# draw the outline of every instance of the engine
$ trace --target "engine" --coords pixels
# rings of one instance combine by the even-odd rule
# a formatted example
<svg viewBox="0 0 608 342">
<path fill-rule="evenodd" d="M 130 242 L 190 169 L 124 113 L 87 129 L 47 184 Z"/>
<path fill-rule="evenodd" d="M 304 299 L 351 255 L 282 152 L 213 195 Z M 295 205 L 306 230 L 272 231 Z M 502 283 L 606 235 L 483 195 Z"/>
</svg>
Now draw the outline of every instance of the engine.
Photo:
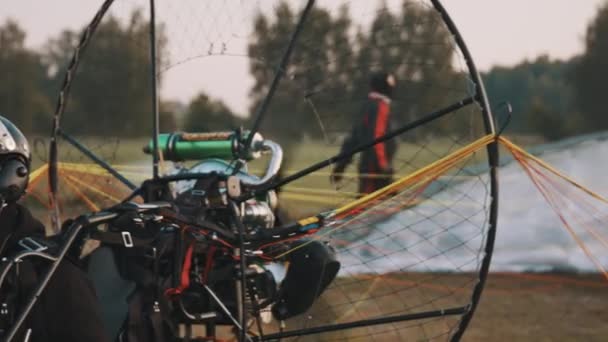
<svg viewBox="0 0 608 342">
<path fill-rule="evenodd" d="M 167 266 L 159 271 L 160 278 L 171 279 L 171 287 L 163 290 L 180 322 L 188 323 L 208 321 L 211 314 L 214 324 L 232 324 L 244 317 L 255 317 L 267 324 L 273 317 L 281 321 L 305 312 L 337 274 L 339 266 L 330 247 L 318 241 L 290 240 L 270 243 L 273 256 L 291 249 L 298 251 L 278 260 L 268 255 L 260 247 L 268 244 L 260 241 L 256 248 L 247 243 L 239 244 L 245 236 L 256 236 L 261 230 L 276 229 L 277 193 L 271 189 L 263 191 L 278 173 L 282 159 L 282 151 L 279 145 L 255 135 L 252 148 L 244 155 L 242 144 L 244 133 L 218 133 L 200 134 L 174 133 L 160 136 L 159 146 L 164 157 L 181 165 L 189 160 L 199 159 L 194 165 L 177 167 L 167 190 L 167 182 L 156 184 L 152 180 L 146 194 L 153 194 L 145 201 L 170 200 L 179 214 L 193 222 L 192 229 L 180 227 L 180 236 L 167 234 L 176 241 L 173 252 L 160 257 Z M 263 154 L 270 154 L 265 174 L 259 177 L 248 171 L 247 162 Z M 235 237 L 232 242 L 222 241 L 213 230 L 227 232 Z M 163 231 L 174 232 L 169 226 Z M 212 227 L 208 231 L 199 227 Z M 146 149 L 151 150 L 151 143 Z"/>
</svg>

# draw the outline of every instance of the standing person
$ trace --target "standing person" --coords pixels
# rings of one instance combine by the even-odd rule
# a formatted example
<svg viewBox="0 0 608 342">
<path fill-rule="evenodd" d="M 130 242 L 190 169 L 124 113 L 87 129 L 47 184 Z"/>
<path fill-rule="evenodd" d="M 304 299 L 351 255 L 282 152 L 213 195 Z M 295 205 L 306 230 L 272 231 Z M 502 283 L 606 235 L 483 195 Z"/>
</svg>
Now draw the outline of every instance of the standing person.
<svg viewBox="0 0 608 342">
<path fill-rule="evenodd" d="M 395 76 L 386 72 L 380 72 L 372 75 L 370 82 L 370 89 L 367 100 L 363 106 L 361 119 L 355 122 L 349 136 L 345 140 L 341 148 L 341 153 L 347 152 L 361 145 L 369 143 L 391 131 L 390 126 L 390 109 L 392 93 L 396 85 Z M 389 140 L 375 145 L 365 150 L 360 153 L 358 170 L 359 174 L 359 191 L 361 195 L 371 193 L 392 183 L 393 172 L 392 163 L 397 146 L 394 138 Z M 343 172 L 348 165 L 352 161 L 352 157 L 345 160 L 338 162 L 333 170 L 330 178 L 332 182 L 339 183 L 343 176 Z"/>
<path fill-rule="evenodd" d="M 55 341 L 71 342 L 82 341 L 104 342 L 109 341 L 102 323 L 97 298 L 93 288 L 83 271 L 70 261 L 64 260 L 58 267 L 55 273 L 14 340 L 34 342 Z M 19 241 L 26 237 L 36 236 L 44 237 L 45 232 L 43 224 L 32 216 L 29 210 L 17 202 L 24 194 L 28 183 L 31 160 L 31 156 L 27 139 L 14 124 L 0 115 L 0 257 L 9 257 L 19 250 Z M 30 258 L 20 262 L 18 272 L 9 277 L 0 292 L 0 337 L 7 333 L 17 315 L 31 296 L 31 291 L 37 287 L 45 271 L 50 265 L 48 261 L 34 261 Z"/>
</svg>

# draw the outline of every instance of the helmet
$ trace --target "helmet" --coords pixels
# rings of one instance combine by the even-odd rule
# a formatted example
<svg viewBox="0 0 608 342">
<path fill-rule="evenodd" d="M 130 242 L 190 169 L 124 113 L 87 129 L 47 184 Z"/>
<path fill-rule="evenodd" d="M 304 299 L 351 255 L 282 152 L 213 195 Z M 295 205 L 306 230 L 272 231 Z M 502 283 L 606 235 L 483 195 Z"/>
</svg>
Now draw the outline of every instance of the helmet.
<svg viewBox="0 0 608 342">
<path fill-rule="evenodd" d="M 20 130 L 9 120 L 0 115 L 0 201 L 7 203 L 16 202 L 25 192 L 29 178 L 29 171 L 31 159 L 31 152 L 26 138 Z"/>
<path fill-rule="evenodd" d="M 389 97 L 391 97 L 394 89 L 396 85 L 396 81 L 394 75 L 390 73 L 386 72 L 380 72 L 373 74 L 370 80 L 370 86 L 371 90 L 375 91 Z"/>
</svg>

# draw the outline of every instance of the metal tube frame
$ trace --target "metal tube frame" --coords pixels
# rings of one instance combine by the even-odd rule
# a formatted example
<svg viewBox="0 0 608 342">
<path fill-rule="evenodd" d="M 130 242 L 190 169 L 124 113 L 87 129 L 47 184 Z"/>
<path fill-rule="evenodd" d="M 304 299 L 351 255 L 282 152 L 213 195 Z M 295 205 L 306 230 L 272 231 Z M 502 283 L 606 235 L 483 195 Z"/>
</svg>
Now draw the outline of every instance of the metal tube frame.
<svg viewBox="0 0 608 342">
<path fill-rule="evenodd" d="M 451 341 L 459 341 L 469 323 L 478 304 L 488 273 L 495 240 L 498 209 L 498 184 L 497 180 L 498 150 L 497 143 L 492 143 L 487 148 L 490 171 L 491 199 L 485 248 L 479 275 L 479 280 L 474 289 L 469 306 L 432 312 L 394 316 L 299 330 L 270 335 L 265 338 L 276 338 L 317 333 L 401 321 L 450 315 L 463 315 L 459 325 L 452 336 Z M 262 191 L 278 187 L 361 151 L 364 149 L 389 139 L 437 118 L 445 115 L 474 102 L 481 106 L 486 134 L 495 134 L 494 121 L 482 81 L 468 49 L 454 23 L 439 0 L 430 0 L 436 10 L 441 16 L 448 29 L 455 38 L 456 44 L 463 54 L 472 80 L 476 87 L 475 96 L 433 113 L 367 144 L 359 147 L 349 153 L 340 154 L 327 160 L 316 164 L 281 181 L 265 187 Z M 50 197 L 52 206 L 56 207 L 57 177 L 57 137 L 61 135 L 60 126 L 61 117 L 64 111 L 73 77 L 78 66 L 80 55 L 85 49 L 90 39 L 113 0 L 106 0 L 82 35 L 67 71 L 59 97 L 54 117 L 50 151 L 50 161 L 49 180 L 51 188 Z M 258 109 L 251 133 L 246 141 L 244 149 L 248 152 L 252 138 L 259 127 L 282 77 L 298 37 L 313 5 L 315 0 L 309 0 L 302 14 L 280 63 L 267 95 Z M 150 33 L 152 72 L 154 111 L 153 137 L 154 143 L 154 177 L 158 178 L 158 99 L 156 79 L 156 49 L 154 0 L 150 0 L 151 7 Z M 48 278 L 43 284 L 41 291 L 48 281 Z M 96 159 L 92 160 L 101 165 Z"/>
<path fill-rule="evenodd" d="M 254 341 L 262 341 L 278 339 L 297 336 L 302 336 L 329 332 L 378 325 L 415 320 L 427 319 L 455 315 L 461 315 L 468 311 L 468 307 L 457 307 L 455 308 L 451 308 L 439 310 L 413 313 L 355 321 L 351 322 L 323 326 L 311 328 L 296 330 L 273 334 L 266 335 L 263 339 L 259 338 L 254 338 Z"/>
<path fill-rule="evenodd" d="M 57 196 L 58 177 L 57 162 L 58 157 L 57 142 L 60 129 L 61 118 L 67 105 L 71 86 L 76 74 L 81 56 L 85 51 L 99 24 L 114 0 L 106 0 L 102 5 L 92 20 L 82 33 L 78 45 L 75 49 L 65 74 L 62 86 L 59 93 L 55 112 L 53 116 L 53 125 L 51 135 L 51 140 L 49 154 L 49 201 L 53 212 L 52 217 L 53 228 L 56 233 L 60 230 L 59 215 L 59 209 L 56 196 Z"/>
<path fill-rule="evenodd" d="M 495 141 L 487 146 L 490 182 L 490 194 L 491 200 L 488 221 L 488 227 L 483 257 L 479 273 L 479 280 L 475 286 L 471 298 L 471 303 L 469 309 L 462 317 L 457 329 L 451 337 L 451 342 L 459 341 L 463 335 L 478 305 L 489 272 L 496 234 L 498 213 L 498 171 L 499 157 L 498 142 Z M 471 54 L 454 22 L 445 9 L 439 0 L 430 0 L 435 9 L 441 16 L 448 29 L 454 37 L 457 45 L 465 58 L 471 80 L 475 83 L 476 99 L 477 103 L 481 106 L 486 134 L 495 134 L 496 132 L 494 119 L 481 77 L 474 62 Z"/>
<path fill-rule="evenodd" d="M 157 59 L 156 40 L 155 3 L 154 0 L 150 0 L 150 19 L 149 28 L 151 69 L 152 104 L 153 114 L 152 112 L 153 124 L 152 138 L 153 146 L 153 179 L 157 179 L 159 176 L 159 150 L 158 146 L 159 130 L 159 102 L 158 95 L 157 72 L 157 66 L 156 57 Z"/>
</svg>

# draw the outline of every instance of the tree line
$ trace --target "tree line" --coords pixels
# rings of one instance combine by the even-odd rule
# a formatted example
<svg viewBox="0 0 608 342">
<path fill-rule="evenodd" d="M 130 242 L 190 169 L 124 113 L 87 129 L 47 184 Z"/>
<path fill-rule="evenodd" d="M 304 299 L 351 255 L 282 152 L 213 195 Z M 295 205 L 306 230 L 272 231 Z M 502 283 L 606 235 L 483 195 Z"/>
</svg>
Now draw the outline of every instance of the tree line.
<svg viewBox="0 0 608 342">
<path fill-rule="evenodd" d="M 66 132 L 76 135 L 147 136 L 151 130 L 152 94 L 152 82 L 148 43 L 149 25 L 142 12 L 137 10 L 133 12 L 126 23 L 111 16 L 100 24 L 80 63 L 71 88 L 62 125 Z M 16 21 L 8 20 L 0 26 L 0 74 L 2 78 L 0 85 L 0 115 L 6 115 L 27 133 L 49 135 L 51 128 L 51 119 L 54 112 L 58 93 L 65 75 L 65 70 L 80 39 L 80 32 L 67 30 L 50 39 L 39 52 L 25 47 L 26 34 Z M 196 120 L 197 116 L 221 117 L 225 115 L 236 118 L 235 114 L 224 104 L 201 93 L 186 105 L 170 100 L 159 103 L 160 125 L 163 131 L 172 131 L 177 129 L 176 113 L 185 112 L 185 128 L 193 130 L 211 130 L 220 129 L 217 124 L 207 125 L 205 120 Z M 159 63 L 163 63 L 167 39 L 161 29 L 158 41 Z"/>
<path fill-rule="evenodd" d="M 369 90 L 369 79 L 372 72 L 391 71 L 399 82 L 394 95 L 393 119 L 398 122 L 409 122 L 414 115 L 431 111 L 456 100 L 455 95 L 444 92 L 456 78 L 458 72 L 453 65 L 454 49 L 449 43 L 451 37 L 448 31 L 439 29 L 439 18 L 434 10 L 406 1 L 400 9 L 379 8 L 369 25 L 364 26 L 354 21 L 347 6 L 342 6 L 333 13 L 323 8 L 315 8 L 311 11 L 294 51 L 290 63 L 284 72 L 286 77 L 268 109 L 269 120 L 264 121 L 263 130 L 281 141 L 297 141 L 305 136 L 317 138 L 350 129 Z M 258 57 L 251 60 L 250 70 L 256 82 L 250 92 L 251 114 L 259 107 L 267 93 L 281 56 L 290 38 L 300 14 L 283 2 L 273 14 L 256 16 L 254 24 L 254 34 L 249 46 L 249 55 Z M 452 129 L 447 124 L 440 129 Z"/>
<path fill-rule="evenodd" d="M 552 60 L 547 56 L 541 56 L 531 61 L 525 61 L 513 67 L 495 67 L 482 75 L 489 96 L 495 103 L 501 100 L 507 100 L 512 103 L 514 112 L 512 123 L 506 132 L 540 135 L 549 140 L 553 140 L 569 136 L 597 131 L 608 130 L 608 117 L 604 100 L 605 96 L 605 77 L 608 73 L 608 1 L 598 9 L 596 15 L 588 25 L 585 37 L 585 50 L 579 55 L 564 61 Z"/>
<path fill-rule="evenodd" d="M 263 131 L 294 142 L 308 135 L 318 138 L 325 133 L 310 116 L 314 115 L 324 122 L 326 131 L 349 125 L 367 91 L 368 77 L 372 70 L 388 69 L 406 83 L 399 86 L 394 107 L 396 120 L 406 122 L 414 115 L 436 109 L 459 98 L 449 87 L 461 76 L 454 68 L 454 52 L 446 41 L 452 38 L 446 30 L 437 30 L 437 15 L 428 8 L 404 4 L 399 12 L 380 8 L 366 27 L 355 23 L 346 5 L 333 12 L 320 8 L 313 9 L 286 70 L 284 79 L 268 109 L 271 119 L 263 122 Z M 587 28 L 584 53 L 569 60 L 557 61 L 545 56 L 510 67 L 496 67 L 482 74 L 491 102 L 507 100 L 513 104 L 514 116 L 508 133 L 541 135 L 548 139 L 555 139 L 570 135 L 608 129 L 608 116 L 604 114 L 603 91 L 604 77 L 608 72 L 608 3 L 601 7 Z M 134 11 L 126 22 L 110 17 L 102 22 L 81 63 L 69 100 L 64 127 L 70 132 L 87 134 L 86 128 L 94 119 L 96 132 L 123 136 L 148 134 L 151 124 L 148 114 L 152 111 L 150 64 L 147 45 L 148 23 L 140 11 Z M 8 20 L 0 25 L 0 114 L 8 116 L 28 133 L 48 134 L 57 94 L 67 65 L 79 37 L 79 32 L 68 30 L 51 39 L 38 52 L 25 47 L 26 34 L 16 21 Z M 222 130 L 250 124 L 251 118 L 263 101 L 300 12 L 281 2 L 271 14 L 257 14 L 249 43 L 250 73 L 254 80 L 249 96 L 249 119 L 243 119 L 232 111 L 228 105 L 201 92 L 186 105 L 166 100 L 160 103 L 162 130 Z M 159 37 L 159 64 L 164 63 L 167 38 L 161 27 Z M 179 111 L 184 117 L 179 128 L 176 116 Z M 453 126 L 438 127 L 448 132 Z M 293 122 L 308 123 L 305 128 Z"/>
</svg>

